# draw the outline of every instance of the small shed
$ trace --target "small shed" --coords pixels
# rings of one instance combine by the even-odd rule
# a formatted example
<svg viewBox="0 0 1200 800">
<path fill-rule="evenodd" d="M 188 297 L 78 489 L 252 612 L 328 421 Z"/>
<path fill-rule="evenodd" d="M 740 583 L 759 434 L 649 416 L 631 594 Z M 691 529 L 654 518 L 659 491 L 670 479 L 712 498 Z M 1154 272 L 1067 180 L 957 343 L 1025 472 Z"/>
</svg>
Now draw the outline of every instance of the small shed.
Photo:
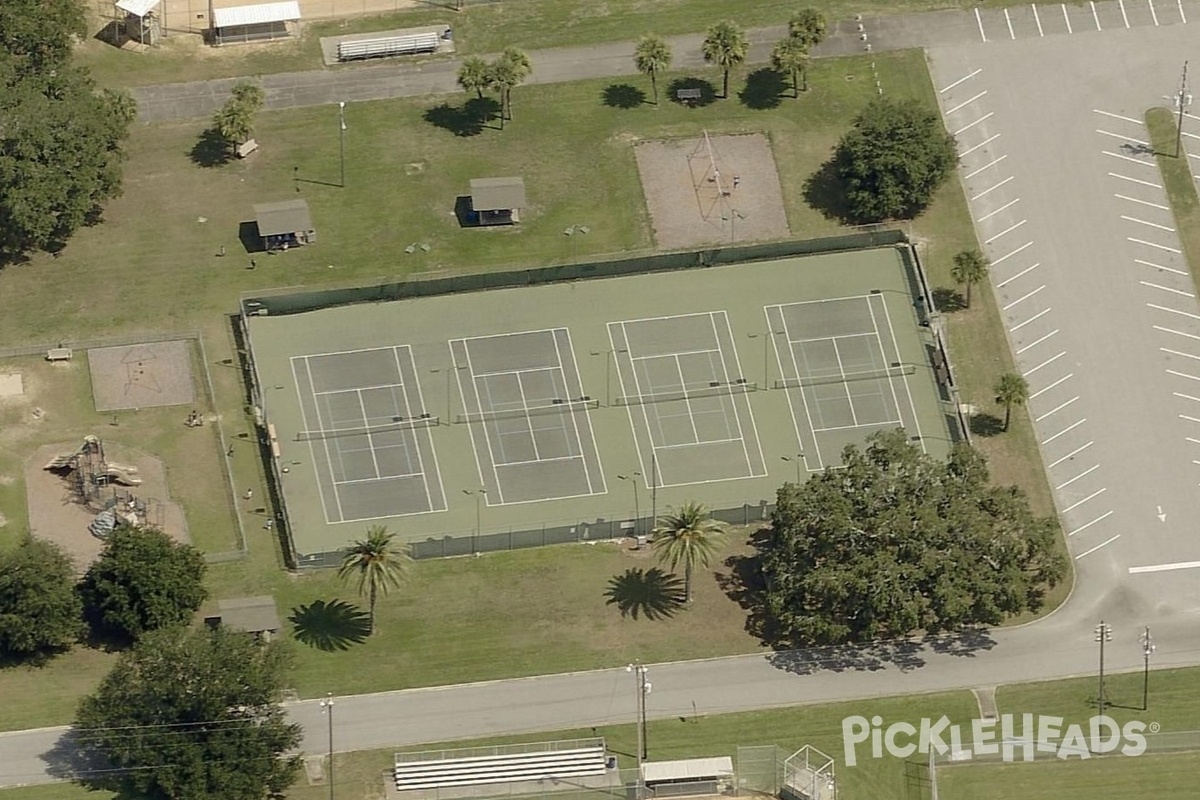
<svg viewBox="0 0 1200 800">
<path fill-rule="evenodd" d="M 161 23 L 158 14 L 154 11 L 160 5 L 160 0 L 116 0 L 115 7 L 119 12 L 124 12 L 125 17 L 122 24 L 126 36 L 142 45 L 152 45 L 156 44 L 161 33 Z"/>
<path fill-rule="evenodd" d="M 273 597 L 268 595 L 218 601 L 218 616 L 206 618 L 206 623 L 212 626 L 221 625 L 231 630 L 250 633 L 267 642 L 280 631 L 281 625 Z"/>
<path fill-rule="evenodd" d="M 643 763 L 641 770 L 642 783 L 656 798 L 722 794 L 733 784 L 734 772 L 731 757 L 717 757 Z"/>
<path fill-rule="evenodd" d="M 221 8 L 213 8 L 212 13 L 212 43 L 216 45 L 257 41 L 266 41 L 289 37 L 294 34 L 297 24 L 301 18 L 298 0 L 288 0 L 284 2 L 277 2 Z"/>
<path fill-rule="evenodd" d="M 471 209 L 480 225 L 514 224 L 519 222 L 519 211 L 526 205 L 526 195 L 523 177 L 499 177 L 497 178 L 479 178 L 470 180 Z"/>
<path fill-rule="evenodd" d="M 269 251 L 280 249 L 285 250 L 289 247 L 313 243 L 316 241 L 316 232 L 312 224 L 311 216 L 307 202 L 303 198 L 273 203 L 259 204 L 253 207 L 255 213 L 258 232 L 264 247 Z"/>
</svg>

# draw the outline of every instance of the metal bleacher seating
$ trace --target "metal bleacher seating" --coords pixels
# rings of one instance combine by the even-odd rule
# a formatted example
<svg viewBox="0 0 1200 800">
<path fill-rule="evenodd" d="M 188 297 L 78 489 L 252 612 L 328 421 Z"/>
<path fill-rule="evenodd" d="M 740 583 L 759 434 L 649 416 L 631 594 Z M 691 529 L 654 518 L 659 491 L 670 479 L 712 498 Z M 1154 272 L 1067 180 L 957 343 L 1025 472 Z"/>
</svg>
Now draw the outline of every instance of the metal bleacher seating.
<svg viewBox="0 0 1200 800">
<path fill-rule="evenodd" d="M 338 44 L 338 60 L 343 61 L 436 52 L 441 36 L 435 32 L 345 41 Z"/>
<path fill-rule="evenodd" d="M 607 769 L 605 741 L 601 738 L 508 747 L 396 754 L 394 777 L 397 792 L 540 780 L 547 778 L 575 778 L 604 775 Z"/>
</svg>

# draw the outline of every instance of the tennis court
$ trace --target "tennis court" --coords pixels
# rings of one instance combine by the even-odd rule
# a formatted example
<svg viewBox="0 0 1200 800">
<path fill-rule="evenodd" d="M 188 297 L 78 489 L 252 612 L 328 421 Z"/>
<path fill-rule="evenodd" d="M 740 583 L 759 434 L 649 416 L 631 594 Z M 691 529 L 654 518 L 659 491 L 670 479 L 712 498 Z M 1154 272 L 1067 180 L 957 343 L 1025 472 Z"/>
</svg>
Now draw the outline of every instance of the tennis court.
<svg viewBox="0 0 1200 800">
<path fill-rule="evenodd" d="M 450 340 L 450 346 L 465 411 L 456 421 L 468 424 L 483 491 L 489 506 L 606 493 L 605 483 L 588 411 L 597 405 L 584 392 L 567 328 L 544 330 Z"/>
<path fill-rule="evenodd" d="M 677 486 L 762 476 L 768 474 L 747 393 L 756 387 L 742 375 L 727 314 L 723 311 L 611 322 L 607 325 L 622 392 L 615 404 L 626 406 L 643 473 L 659 486 Z"/>
</svg>

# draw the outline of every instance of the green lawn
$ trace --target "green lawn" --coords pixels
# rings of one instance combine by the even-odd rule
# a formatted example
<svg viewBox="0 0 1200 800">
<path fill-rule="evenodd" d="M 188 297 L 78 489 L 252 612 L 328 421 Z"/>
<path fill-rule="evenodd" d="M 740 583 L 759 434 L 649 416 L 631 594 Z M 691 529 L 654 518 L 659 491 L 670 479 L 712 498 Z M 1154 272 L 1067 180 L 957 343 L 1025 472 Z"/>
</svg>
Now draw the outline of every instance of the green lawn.
<svg viewBox="0 0 1200 800">
<path fill-rule="evenodd" d="M 1154 108 L 1147 111 L 1145 118 L 1166 191 L 1176 222 L 1176 228 L 1184 249 L 1186 259 L 1190 265 L 1200 264 L 1200 205 L 1186 147 L 1177 150 L 1177 119 L 1174 112 L 1166 108 Z M 1192 274 L 1194 283 L 1199 278 L 1194 268 Z"/>
</svg>

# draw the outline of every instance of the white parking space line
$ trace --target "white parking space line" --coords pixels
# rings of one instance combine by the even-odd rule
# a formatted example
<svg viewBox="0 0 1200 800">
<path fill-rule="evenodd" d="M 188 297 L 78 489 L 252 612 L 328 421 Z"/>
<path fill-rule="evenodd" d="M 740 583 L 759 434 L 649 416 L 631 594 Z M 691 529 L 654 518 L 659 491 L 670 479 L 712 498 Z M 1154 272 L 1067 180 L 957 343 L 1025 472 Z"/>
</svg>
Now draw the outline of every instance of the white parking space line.
<svg viewBox="0 0 1200 800">
<path fill-rule="evenodd" d="M 1148 287 L 1157 289 L 1171 293 L 1188 297 L 1195 298 L 1195 295 L 1192 293 L 1163 286 L 1144 281 L 1139 281 L 1140 284 Z"/>
<path fill-rule="evenodd" d="M 1061 490 L 1091 473 L 1100 467 L 1098 464 L 1093 466 L 1065 482 L 1055 487 L 1056 491 Z"/>
<path fill-rule="evenodd" d="M 1181 562 L 1129 568 L 1129 574 L 1135 574 L 1148 573 L 1186 569 L 1191 569 L 1200 568 L 1200 561 L 1195 561 L 1191 562 Z"/>
<path fill-rule="evenodd" d="M 1111 132 L 1101 129 L 1096 129 L 1097 133 L 1119 139 L 1125 142 L 1130 142 L 1148 147 L 1150 146 L 1150 143 L 1142 140 L 1137 139 L 1121 134 Z"/>
<path fill-rule="evenodd" d="M 1040 20 L 1037 9 L 1036 4 L 1031 3 L 1031 8 L 1033 12 L 1034 17 L 1039 33 L 1039 37 L 1044 37 L 1044 32 Z"/>
<path fill-rule="evenodd" d="M 1040 262 L 1038 262 L 996 285 L 998 288 L 1002 288 L 1008 284 L 1016 280 L 1036 268 L 1040 266 Z"/>
<path fill-rule="evenodd" d="M 1032 245 L 1034 243 L 1030 241 L 1011 252 L 997 259 L 992 262 L 992 267 L 994 267 L 1008 258 L 1021 252 Z"/>
<path fill-rule="evenodd" d="M 1197 402 L 1200 402 L 1200 398 L 1178 392 L 1173 392 L 1172 394 L 1177 397 Z"/>
<path fill-rule="evenodd" d="M 1043 446 L 1050 443 L 1061 436 L 1077 427 L 1087 421 L 1086 418 L 1082 418 L 1042 442 Z"/>
<path fill-rule="evenodd" d="M 1065 461 L 1073 457 L 1079 453 L 1093 445 L 1095 441 L 1089 441 L 1089 442 L 1048 465 L 1047 468 L 1052 468 Z"/>
<path fill-rule="evenodd" d="M 995 112 L 988 112 L 988 113 L 958 130 L 954 131 L 953 135 L 956 136 L 968 130 L 978 124 L 993 116 Z"/>
<path fill-rule="evenodd" d="M 1113 118 L 1129 122 L 1140 126 L 1144 123 L 1141 120 L 1109 112 L 1099 109 L 1093 109 L 1094 113 L 1096 113 Z"/>
<path fill-rule="evenodd" d="M 986 43 L 988 41 L 985 33 L 979 9 L 980 8 L 976 7 L 975 11 L 978 27 L 981 37 L 982 42 Z"/>
<path fill-rule="evenodd" d="M 1073 32 L 1070 21 L 1065 4 L 1061 4 L 1062 11 L 1068 34 L 1072 34 Z"/>
<path fill-rule="evenodd" d="M 1011 19 L 1007 8 L 1004 9 L 1004 14 L 1010 36 L 1010 40 L 1015 40 L 1015 34 L 1013 30 Z"/>
<path fill-rule="evenodd" d="M 1123 19 L 1126 30 L 1130 27 L 1130 26 L 1127 14 L 1122 0 L 1118 0 L 1119 5 Z"/>
<path fill-rule="evenodd" d="M 1061 357 L 1066 355 L 1066 351 L 1063 351 L 1022 374 L 1023 377 L 1027 377 L 1042 368 L 1048 365 Z"/>
<path fill-rule="evenodd" d="M 1035 321 L 1046 314 L 1052 309 L 1046 308 L 1028 319 L 1014 326 L 1010 330 L 1014 333 L 1023 327 Z"/>
<path fill-rule="evenodd" d="M 1155 208 L 1159 210 L 1167 211 L 1171 210 L 1168 206 L 1130 197 L 1120 194 L 1115 193 L 1114 196 L 1120 199 Z"/>
<path fill-rule="evenodd" d="M 1076 396 L 1061 404 L 1055 408 L 1035 418 L 1035 422 L 1039 422 L 1068 406 L 1079 399 L 1079 396 Z"/>
<path fill-rule="evenodd" d="M 1200 135 L 1194 134 L 1183 130 L 1182 135 L 1184 137 L 1196 139 L 1200 139 Z"/>
<path fill-rule="evenodd" d="M 1076 561 L 1097 551 L 1120 538 L 1120 534 L 1117 534 L 1104 542 L 1074 557 Z"/>
<path fill-rule="evenodd" d="M 1106 491 L 1106 488 L 1102 488 L 1064 509 L 1061 513 L 1065 514 L 1077 507 L 1093 499 Z"/>
<path fill-rule="evenodd" d="M 1025 224 L 1028 221 L 1024 219 L 1001 232 L 984 241 L 985 245 L 990 244 L 1005 235 L 1015 230 Z"/>
<path fill-rule="evenodd" d="M 1179 418 L 1189 421 L 1193 422 L 1200 423 L 1200 418 L 1192 417 L 1187 415 L 1179 414 Z"/>
<path fill-rule="evenodd" d="M 1175 229 L 1167 226 L 1124 215 L 1121 215 L 1121 219 L 1128 221 L 1137 223 L 1165 231 L 1174 233 Z"/>
<path fill-rule="evenodd" d="M 1159 249 L 1177 254 L 1181 254 L 1180 250 L 1175 248 L 1131 237 L 1126 237 L 1128 241 Z"/>
<path fill-rule="evenodd" d="M 1105 150 L 1102 154 L 1138 164 L 1142 166 L 1157 168 L 1157 164 L 1139 159 Z"/>
<path fill-rule="evenodd" d="M 1069 533 L 1068 536 L 1073 536 L 1077 534 L 1112 515 L 1114 511 L 1111 510 L 1107 512 L 1074 530 Z"/>
<path fill-rule="evenodd" d="M 1160 347 L 1159 350 L 1166 353 L 1196 360 L 1200 360 L 1200 356 L 1176 350 Z"/>
<path fill-rule="evenodd" d="M 1045 285 L 1041 286 L 1018 299 L 1004 306 L 1002 310 L 1006 311 L 1023 301 L 1035 295 L 1044 289 Z"/>
<path fill-rule="evenodd" d="M 1162 327 L 1156 325 L 1152 327 L 1156 330 L 1177 335 L 1196 340 L 1200 340 L 1200 335 L 1197 335 Z"/>
<path fill-rule="evenodd" d="M 1187 23 L 1187 19 L 1182 5 L 1182 0 L 1177 0 L 1177 5 L 1181 19 L 1182 23 L 1185 24 Z"/>
<path fill-rule="evenodd" d="M 964 158 L 971 153 L 1000 137 L 1000 133 L 997 133 L 984 140 L 984 141 L 968 149 L 960 154 L 960 158 Z"/>
<path fill-rule="evenodd" d="M 979 222 L 983 222 L 1019 202 L 1020 198 L 1015 198 L 1002 206 L 987 214 L 979 218 Z"/>
<path fill-rule="evenodd" d="M 978 75 L 982 72 L 982 68 L 980 68 L 957 80 L 940 90 L 939 89 L 939 94 L 943 94 Z"/>
<path fill-rule="evenodd" d="M 1006 154 L 998 157 L 987 164 L 965 175 L 965 179 L 969 179 L 986 170 L 987 169 L 992 167 L 1004 160 L 1007 156 Z"/>
<path fill-rule="evenodd" d="M 1191 437 L 1185 437 L 1185 440 L 1192 443 L 1196 444 L 1200 444 L 1200 439 L 1196 439 Z"/>
<path fill-rule="evenodd" d="M 1159 27 L 1159 23 L 1154 5 L 1152 0 L 1147 0 L 1152 17 L 1153 23 L 1155 27 Z"/>
<path fill-rule="evenodd" d="M 1073 372 L 1068 374 L 1060 378 L 1054 382 L 1040 390 L 1030 395 L 1030 400 L 1035 399 L 1042 394 L 1058 386 L 1073 376 Z"/>
<path fill-rule="evenodd" d="M 1200 315 L 1198 315 L 1187 312 L 1160 306 L 1155 304 L 1147 303 L 1148 307 L 1167 312 L 1172 313 L 1191 318 L 1200 320 Z"/>
<path fill-rule="evenodd" d="M 1045 341 L 1058 333 L 1060 329 L 1055 329 L 1041 337 L 1035 341 L 1017 350 L 1015 354 L 1020 355 Z"/>
<path fill-rule="evenodd" d="M 954 113 L 959 110 L 979 99 L 987 94 L 987 89 L 954 107 L 945 112 L 947 116 Z"/>
<path fill-rule="evenodd" d="M 1189 274 L 1185 271 L 1168 267 L 1140 259 L 1134 259 L 1135 263 L 1169 272 L 1175 274 L 1185 276 Z"/>
<path fill-rule="evenodd" d="M 1014 176 L 1010 176 L 980 193 L 972 197 L 971 196 L 971 201 L 975 201 L 983 197 L 992 191 L 1006 184 L 1014 179 Z"/>
<path fill-rule="evenodd" d="M 1101 31 L 1102 30 L 1095 5 L 1094 0 L 1089 0 L 1089 2 L 1096 27 L 1097 31 Z"/>
<path fill-rule="evenodd" d="M 1195 381 L 1200 382 L 1200 377 L 1195 376 L 1177 371 L 1168 369 L 1166 372 L 1171 375 Z"/>
<path fill-rule="evenodd" d="M 1129 177 L 1115 173 L 1109 172 L 1109 176 L 1135 183 L 1149 187 L 1159 189 L 1163 188 L 1160 184 Z"/>
</svg>

